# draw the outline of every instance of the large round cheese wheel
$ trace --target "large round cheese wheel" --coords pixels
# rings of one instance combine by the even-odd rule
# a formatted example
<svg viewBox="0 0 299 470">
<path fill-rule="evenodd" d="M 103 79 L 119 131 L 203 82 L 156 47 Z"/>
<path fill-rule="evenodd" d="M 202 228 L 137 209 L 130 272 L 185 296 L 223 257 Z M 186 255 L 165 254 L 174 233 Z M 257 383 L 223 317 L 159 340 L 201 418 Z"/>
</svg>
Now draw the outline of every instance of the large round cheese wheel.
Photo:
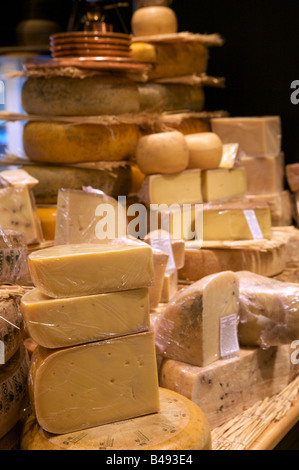
<svg viewBox="0 0 299 470">
<path fill-rule="evenodd" d="M 30 160 L 38 162 L 49 163 L 70 163 L 104 161 L 120 161 L 127 160 L 135 156 L 136 147 L 140 134 L 138 126 L 134 124 L 117 124 L 108 126 L 100 124 L 82 124 L 74 125 L 58 122 L 41 121 L 35 122 L 32 121 L 25 124 L 23 131 L 23 144 L 25 153 Z"/>
<path fill-rule="evenodd" d="M 221 162 L 223 151 L 223 145 L 221 140 L 215 133 L 211 132 L 202 133 L 187 135 L 185 136 L 187 143 L 189 151 L 189 169 L 213 169 L 218 168 Z"/>
<path fill-rule="evenodd" d="M 141 171 L 145 174 L 168 174 L 180 172 L 187 168 L 189 161 L 189 151 L 183 134 L 177 131 L 172 131 L 166 132 L 144 135 L 139 139 L 136 151 L 136 161 Z"/>
<path fill-rule="evenodd" d="M 59 77 L 31 77 L 27 79 L 23 86 L 21 94 L 23 109 L 29 114 L 41 115 L 74 116 L 103 115 L 117 115 L 127 113 L 134 113 L 139 111 L 139 98 L 138 89 L 136 83 L 129 80 L 126 77 L 115 74 L 105 74 L 87 78 Z"/>
<path fill-rule="evenodd" d="M 203 110 L 205 102 L 205 95 L 202 87 L 182 84 L 169 84 L 149 83 L 139 84 L 140 105 L 141 111 L 154 112 L 165 112 L 190 111 L 199 112 Z"/>
<path fill-rule="evenodd" d="M 211 432 L 207 419 L 199 407 L 181 395 L 166 389 L 160 388 L 160 412 L 145 416 L 88 429 L 72 433 L 60 435 L 49 434 L 39 427 L 34 415 L 30 416 L 24 427 L 21 438 L 21 450 L 108 450 L 112 451 L 119 450 L 211 450 Z"/>
<path fill-rule="evenodd" d="M 149 7 L 138 8 L 134 13 L 131 20 L 132 31 L 135 36 L 146 36 L 160 34 L 172 34 L 177 32 L 178 26 L 177 18 L 175 12 L 171 8 L 164 6 L 147 6 Z"/>
</svg>

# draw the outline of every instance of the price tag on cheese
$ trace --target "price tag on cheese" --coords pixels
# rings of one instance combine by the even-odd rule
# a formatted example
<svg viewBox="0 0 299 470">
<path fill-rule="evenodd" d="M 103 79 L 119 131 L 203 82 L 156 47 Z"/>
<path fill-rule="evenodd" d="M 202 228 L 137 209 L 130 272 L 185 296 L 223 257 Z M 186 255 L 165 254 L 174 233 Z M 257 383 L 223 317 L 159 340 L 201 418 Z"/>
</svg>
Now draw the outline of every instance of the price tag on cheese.
<svg viewBox="0 0 299 470">
<path fill-rule="evenodd" d="M 254 210 L 243 210 L 244 214 L 251 232 L 254 239 L 255 240 L 264 239 L 262 232 L 260 227 Z"/>
<path fill-rule="evenodd" d="M 173 252 L 171 243 L 170 236 L 165 235 L 161 236 L 153 237 L 150 239 L 150 243 L 152 247 L 157 249 L 167 254 L 168 256 L 168 261 L 166 269 L 166 274 L 170 274 L 176 271 L 176 267 Z"/>
<path fill-rule="evenodd" d="M 238 320 L 236 314 L 232 314 L 232 315 L 220 318 L 220 355 L 222 359 L 227 359 L 233 357 L 237 355 L 239 351 L 239 345 L 237 329 L 238 327 Z"/>
</svg>

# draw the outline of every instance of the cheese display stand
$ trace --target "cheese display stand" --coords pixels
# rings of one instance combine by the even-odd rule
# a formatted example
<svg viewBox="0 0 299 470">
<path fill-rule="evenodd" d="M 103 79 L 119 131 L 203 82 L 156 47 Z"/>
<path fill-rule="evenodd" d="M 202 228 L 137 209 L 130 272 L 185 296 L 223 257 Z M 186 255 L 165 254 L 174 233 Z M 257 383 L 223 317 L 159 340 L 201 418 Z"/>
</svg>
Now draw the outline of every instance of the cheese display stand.
<svg viewBox="0 0 299 470">
<path fill-rule="evenodd" d="M 2 121 L 23 123 L 23 153 L 2 155 L 0 181 L 0 450 L 51 450 L 172 451 L 189 455 L 196 450 L 269 450 L 275 448 L 299 420 L 299 341 L 299 232 L 295 200 L 299 190 L 298 167 L 285 165 L 280 115 L 232 117 L 227 110 L 212 111 L 206 110 L 205 89 L 225 87 L 225 78 L 208 76 L 211 47 L 221 48 L 225 42 L 219 34 L 199 34 L 178 30 L 177 17 L 167 1 L 140 1 L 131 19 L 132 34 L 113 32 L 113 26 L 95 17 L 92 29 L 87 19 L 83 31 L 58 32 L 49 37 L 51 56 L 28 59 L 22 71 L 12 73 L 9 79 L 24 78 L 21 95 L 24 113 L 0 112 Z"/>
</svg>

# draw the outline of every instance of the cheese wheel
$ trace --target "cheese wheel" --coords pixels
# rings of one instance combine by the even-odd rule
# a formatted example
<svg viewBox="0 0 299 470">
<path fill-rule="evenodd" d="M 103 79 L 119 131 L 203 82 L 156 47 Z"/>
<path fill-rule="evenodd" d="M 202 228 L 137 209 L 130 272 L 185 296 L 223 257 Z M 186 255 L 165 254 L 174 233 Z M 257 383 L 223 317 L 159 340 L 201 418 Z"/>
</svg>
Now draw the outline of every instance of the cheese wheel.
<svg viewBox="0 0 299 470">
<path fill-rule="evenodd" d="M 169 34 L 176 33 L 178 28 L 178 24 L 176 15 L 174 11 L 170 8 L 165 6 L 147 6 L 149 7 L 138 8 L 134 13 L 131 20 L 132 31 L 135 36 L 147 36 L 159 34 Z"/>
<path fill-rule="evenodd" d="M 87 78 L 59 77 L 53 77 L 49 78 L 39 77 L 31 77 L 25 81 L 21 93 L 23 109 L 29 114 L 59 116 L 71 116 L 108 115 L 117 115 L 127 113 L 134 113 L 139 111 L 139 100 L 138 89 L 136 83 L 129 80 L 125 77 L 115 74 L 105 74 Z"/>
<path fill-rule="evenodd" d="M 25 290 L 16 286 L 3 286 L 0 290 L 0 340 L 2 343 L 4 350 L 4 362 L 1 353 L 0 356 L 0 367 L 3 367 L 2 364 L 6 364 L 9 360 L 17 351 L 22 343 L 24 330 L 24 324 L 23 317 L 20 310 L 20 304 L 22 295 L 25 293 Z"/>
<path fill-rule="evenodd" d="M 203 110 L 205 102 L 205 95 L 202 87 L 179 84 L 169 84 L 147 83 L 145 84 L 140 84 L 139 87 L 140 103 L 141 111 L 156 112 L 173 112 L 181 110 L 199 112 Z"/>
<path fill-rule="evenodd" d="M 25 278 L 28 274 L 27 257 L 27 244 L 25 235 L 23 232 L 19 232 L 12 230 L 6 230 L 0 229 L 0 284 L 14 284 Z"/>
<path fill-rule="evenodd" d="M 29 369 L 29 361 L 27 352 L 23 344 L 14 355 L 4 366 L 0 367 L 0 439 L 8 433 L 18 422 L 21 416 L 21 409 L 23 400 L 27 399 L 27 384 Z"/>
<path fill-rule="evenodd" d="M 23 132 L 23 143 L 25 153 L 30 160 L 38 162 L 49 163 L 70 163 L 104 161 L 120 161 L 127 160 L 135 156 L 136 147 L 140 135 L 138 126 L 134 124 L 118 124 L 109 126 L 93 124 L 72 125 L 58 122 L 53 122 L 40 121 L 36 122 L 27 122 L 24 127 Z"/>
<path fill-rule="evenodd" d="M 33 414 L 29 417 L 23 429 L 21 437 L 21 450 L 134 450 L 211 450 L 211 432 L 205 416 L 199 407 L 181 395 L 166 389 L 159 388 L 160 412 L 150 415 L 88 429 L 83 432 L 76 432 L 60 435 L 50 434 L 41 429 Z"/>
<path fill-rule="evenodd" d="M 136 161 L 141 171 L 145 174 L 154 174 L 158 173 L 167 174 L 176 173 L 185 170 L 189 162 L 189 151 L 183 134 L 177 131 L 168 132 L 146 135 L 141 137 L 138 142 L 136 152 Z"/>
<path fill-rule="evenodd" d="M 193 169 L 197 168 L 205 170 L 206 169 L 213 169 L 218 168 L 221 162 L 222 158 L 223 151 L 223 147 L 222 143 L 220 139 L 216 134 L 208 132 L 209 133 L 203 133 L 188 135 L 185 136 L 187 144 L 189 151 L 189 164 L 188 168 Z"/>
</svg>

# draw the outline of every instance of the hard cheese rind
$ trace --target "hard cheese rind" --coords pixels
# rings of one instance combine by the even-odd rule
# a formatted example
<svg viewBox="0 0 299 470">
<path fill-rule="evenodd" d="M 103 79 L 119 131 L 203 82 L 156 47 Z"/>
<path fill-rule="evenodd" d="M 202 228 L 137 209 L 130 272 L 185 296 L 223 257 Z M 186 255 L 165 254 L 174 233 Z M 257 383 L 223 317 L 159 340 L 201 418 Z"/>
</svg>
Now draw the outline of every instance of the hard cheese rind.
<svg viewBox="0 0 299 470">
<path fill-rule="evenodd" d="M 49 350 L 39 347 L 34 351 L 31 362 L 29 381 L 29 389 L 31 400 L 37 420 L 43 429 L 54 434 L 62 434 L 148 414 L 159 412 L 159 395 L 153 332 L 146 332 L 106 341 L 95 342 L 74 347 L 55 350 Z"/>
<path fill-rule="evenodd" d="M 33 284 L 44 294 L 54 298 L 96 294 L 121 290 L 127 290 L 137 288 L 149 287 L 153 279 L 153 263 L 151 247 L 145 244 L 112 244 L 98 244 L 60 245 L 33 252 L 28 257 L 29 267 Z"/>
<path fill-rule="evenodd" d="M 22 297 L 21 307 L 27 330 L 31 338 L 38 344 L 47 348 L 55 348 L 66 347 L 115 337 L 149 330 L 149 299 L 148 288 L 143 289 L 134 289 L 127 291 L 87 296 L 75 297 L 64 299 L 51 299 L 40 293 L 38 289 L 33 289 Z"/>
<path fill-rule="evenodd" d="M 26 291 L 22 288 L 18 286 L 6 285 L 8 286 L 3 285 L 0 289 L 0 334 L 1 348 L 0 350 L 4 357 L 0 353 L 0 365 L 7 363 L 20 347 L 22 343 L 24 332 L 24 322 L 20 307 L 21 299 Z"/>
<path fill-rule="evenodd" d="M 236 275 L 230 271 L 208 276 L 178 292 L 162 313 L 158 317 L 153 325 L 158 356 L 177 360 L 199 366 L 205 366 L 219 359 L 222 355 L 220 340 L 220 319 L 235 316 L 237 321 L 238 311 L 238 281 Z"/>
</svg>

